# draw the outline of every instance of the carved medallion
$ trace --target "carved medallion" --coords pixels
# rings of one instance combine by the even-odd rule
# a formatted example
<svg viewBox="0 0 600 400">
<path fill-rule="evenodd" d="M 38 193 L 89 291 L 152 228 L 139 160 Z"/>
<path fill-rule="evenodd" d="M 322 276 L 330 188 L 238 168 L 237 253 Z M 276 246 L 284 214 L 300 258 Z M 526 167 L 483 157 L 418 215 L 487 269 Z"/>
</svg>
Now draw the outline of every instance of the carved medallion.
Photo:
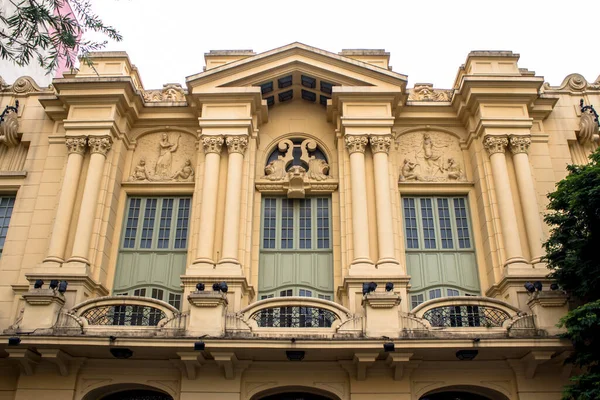
<svg viewBox="0 0 600 400">
<path fill-rule="evenodd" d="M 400 171 L 399 182 L 449 182 L 466 181 L 466 175 L 464 171 L 464 162 L 458 139 L 448 133 L 428 131 L 424 132 L 411 132 L 397 137 Z"/>
<path fill-rule="evenodd" d="M 185 92 L 181 85 L 176 83 L 170 83 L 168 84 L 164 84 L 162 90 L 151 90 L 143 91 L 143 98 L 145 102 L 185 102 Z"/>
<path fill-rule="evenodd" d="M 414 88 L 409 91 L 408 101 L 426 101 L 449 102 L 451 99 L 453 90 L 434 89 L 432 84 L 428 83 L 416 83 Z"/>
</svg>

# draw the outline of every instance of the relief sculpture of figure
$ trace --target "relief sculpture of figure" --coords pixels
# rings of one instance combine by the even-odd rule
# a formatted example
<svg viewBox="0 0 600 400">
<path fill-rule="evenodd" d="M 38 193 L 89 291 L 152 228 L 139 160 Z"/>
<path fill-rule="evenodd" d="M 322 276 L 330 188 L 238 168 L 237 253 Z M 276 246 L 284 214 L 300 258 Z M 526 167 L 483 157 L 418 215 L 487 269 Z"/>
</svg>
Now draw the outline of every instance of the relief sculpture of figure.
<svg viewBox="0 0 600 400">
<path fill-rule="evenodd" d="M 330 168 L 328 164 L 325 160 L 321 159 L 317 159 L 316 157 L 310 157 L 308 164 L 308 172 L 307 174 L 309 179 L 320 181 L 325 180 L 329 178 L 327 174 Z"/>
<path fill-rule="evenodd" d="M 284 168 L 285 162 L 282 158 L 278 158 L 278 159 L 270 161 L 265 168 L 265 178 L 274 181 L 283 180 L 286 173 Z"/>
<path fill-rule="evenodd" d="M 445 169 L 446 169 L 448 175 L 447 175 L 449 180 L 454 180 L 463 181 L 466 179 L 463 171 L 460 166 L 456 161 L 454 158 L 449 158 L 447 161 L 447 165 Z"/>
<path fill-rule="evenodd" d="M 161 141 L 159 143 L 159 156 L 156 164 L 155 171 L 156 176 L 162 179 L 169 179 L 171 176 L 172 155 L 177 149 L 179 145 L 179 139 L 182 137 L 179 135 L 176 143 L 169 142 L 168 134 L 164 133 L 163 132 Z"/>
<path fill-rule="evenodd" d="M 399 177 L 400 182 L 403 182 L 411 180 L 418 180 L 418 176 L 415 171 L 415 169 L 418 164 L 407 159 L 405 159 L 401 171 L 400 179 Z"/>
<path fill-rule="evenodd" d="M 178 181 L 192 181 L 194 177 L 194 171 L 191 165 L 191 160 L 187 159 L 185 162 L 184 166 L 173 175 L 172 178 Z"/>
<path fill-rule="evenodd" d="M 145 160 L 141 159 L 138 163 L 129 179 L 131 181 L 142 181 L 151 180 L 150 174 L 149 173 L 146 168 Z"/>
<path fill-rule="evenodd" d="M 428 174 L 433 175 L 437 172 L 443 172 L 443 167 L 441 163 L 442 154 L 435 150 L 447 147 L 449 145 L 439 146 L 435 145 L 429 133 L 424 133 L 423 138 L 423 157 L 430 170 Z"/>
</svg>

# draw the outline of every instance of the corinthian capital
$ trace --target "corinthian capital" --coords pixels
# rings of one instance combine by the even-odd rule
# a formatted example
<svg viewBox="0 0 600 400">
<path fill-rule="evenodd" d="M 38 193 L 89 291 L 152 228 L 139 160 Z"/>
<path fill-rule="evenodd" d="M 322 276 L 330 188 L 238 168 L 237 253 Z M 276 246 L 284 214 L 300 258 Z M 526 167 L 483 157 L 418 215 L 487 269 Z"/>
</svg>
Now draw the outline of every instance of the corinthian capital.
<svg viewBox="0 0 600 400">
<path fill-rule="evenodd" d="M 391 135 L 376 135 L 370 137 L 371 149 L 373 153 L 378 153 L 383 152 L 388 154 L 391 144 Z"/>
<path fill-rule="evenodd" d="M 211 153 L 215 153 L 220 155 L 222 147 L 224 140 L 221 136 L 203 136 L 202 141 L 203 146 L 205 154 Z"/>
<path fill-rule="evenodd" d="M 527 155 L 529 147 L 531 143 L 531 139 L 526 136 L 510 136 L 510 149 L 513 154 L 526 153 Z"/>
<path fill-rule="evenodd" d="M 67 137 L 65 141 L 66 146 L 69 154 L 76 153 L 81 155 L 85 154 L 87 143 L 87 138 L 82 136 L 78 137 Z"/>
<path fill-rule="evenodd" d="M 245 136 L 227 136 L 225 140 L 229 154 L 233 153 L 237 153 L 244 154 L 248 144 L 248 138 Z"/>
<path fill-rule="evenodd" d="M 108 136 L 102 136 L 100 137 L 90 137 L 88 140 L 88 145 L 92 154 L 97 153 L 101 154 L 105 156 L 112 147 L 112 139 Z"/>
<path fill-rule="evenodd" d="M 346 135 L 345 138 L 345 143 L 348 150 L 350 154 L 357 152 L 364 153 L 368 142 L 368 135 Z"/>
<path fill-rule="evenodd" d="M 505 136 L 485 136 L 483 143 L 484 147 L 487 151 L 490 156 L 497 153 L 504 153 L 506 148 L 508 145 L 508 138 Z"/>
</svg>

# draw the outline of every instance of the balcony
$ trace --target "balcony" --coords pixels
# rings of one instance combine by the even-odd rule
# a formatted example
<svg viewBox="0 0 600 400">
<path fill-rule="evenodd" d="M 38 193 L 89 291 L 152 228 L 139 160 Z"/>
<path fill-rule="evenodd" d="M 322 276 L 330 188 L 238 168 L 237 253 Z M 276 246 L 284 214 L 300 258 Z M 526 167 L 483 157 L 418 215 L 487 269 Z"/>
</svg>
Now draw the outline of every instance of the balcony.
<svg viewBox="0 0 600 400">
<path fill-rule="evenodd" d="M 361 313 L 354 313 L 337 303 L 323 299 L 304 297 L 280 297 L 257 301 L 237 312 L 229 311 L 227 294 L 216 291 L 193 292 L 188 296 L 189 311 L 182 313 L 167 303 L 156 299 L 132 296 L 110 296 L 88 300 L 68 310 L 63 310 L 64 298 L 62 294 L 46 289 L 34 289 L 24 295 L 26 305 L 22 317 L 5 333 L 36 332 L 33 334 L 105 336 L 113 335 L 135 337 L 161 337 L 268 338 L 355 339 L 385 337 L 402 339 L 421 338 L 526 338 L 552 336 L 558 333 L 553 329 L 566 304 L 566 296 L 556 292 L 539 292 L 531 296 L 530 305 L 535 312 L 525 313 L 498 299 L 476 296 L 439 298 L 425 302 L 408 313 L 401 310 L 401 297 L 393 293 L 375 292 L 363 296 Z"/>
</svg>

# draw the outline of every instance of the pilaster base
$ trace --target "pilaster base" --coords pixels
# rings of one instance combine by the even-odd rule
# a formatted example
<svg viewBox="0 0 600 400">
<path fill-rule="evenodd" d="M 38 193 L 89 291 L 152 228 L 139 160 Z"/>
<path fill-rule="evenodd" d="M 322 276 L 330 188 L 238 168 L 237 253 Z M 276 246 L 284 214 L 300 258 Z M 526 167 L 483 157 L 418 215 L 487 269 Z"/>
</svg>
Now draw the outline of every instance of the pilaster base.
<svg viewBox="0 0 600 400">
<path fill-rule="evenodd" d="M 375 273 L 375 265 L 373 261 L 369 259 L 364 258 L 360 258 L 352 261 L 351 265 L 350 263 L 349 274 L 351 276 L 358 276 L 371 275 Z"/>
</svg>

